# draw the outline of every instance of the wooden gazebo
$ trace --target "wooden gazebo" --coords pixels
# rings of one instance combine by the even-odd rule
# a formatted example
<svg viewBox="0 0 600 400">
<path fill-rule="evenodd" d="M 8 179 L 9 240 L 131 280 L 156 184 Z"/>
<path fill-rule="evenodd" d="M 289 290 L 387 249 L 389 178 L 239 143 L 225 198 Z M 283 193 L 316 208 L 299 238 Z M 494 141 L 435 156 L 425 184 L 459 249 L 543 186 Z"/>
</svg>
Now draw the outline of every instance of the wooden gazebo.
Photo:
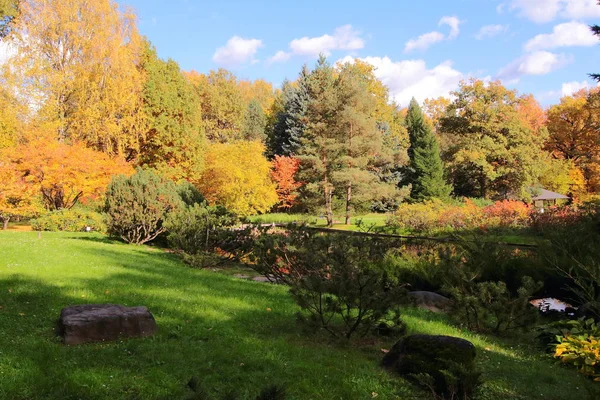
<svg viewBox="0 0 600 400">
<path fill-rule="evenodd" d="M 544 207 L 558 204 L 557 203 L 557 200 L 569 200 L 569 197 L 565 195 L 544 189 L 539 189 L 535 191 L 541 193 L 532 198 L 535 207 L 541 210 L 543 213 Z"/>
</svg>

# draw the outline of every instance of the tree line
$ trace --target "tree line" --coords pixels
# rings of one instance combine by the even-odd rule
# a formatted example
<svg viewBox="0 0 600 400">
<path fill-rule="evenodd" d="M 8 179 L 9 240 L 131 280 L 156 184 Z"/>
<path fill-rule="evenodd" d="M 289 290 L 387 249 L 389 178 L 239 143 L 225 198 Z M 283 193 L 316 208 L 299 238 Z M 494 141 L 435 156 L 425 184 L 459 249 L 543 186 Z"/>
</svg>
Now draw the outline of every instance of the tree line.
<svg viewBox="0 0 600 400">
<path fill-rule="evenodd" d="M 265 80 L 245 81 L 224 69 L 202 73 L 182 70 L 175 61 L 161 59 L 149 40 L 138 33 L 135 14 L 110 0 L 1 0 L 0 5 L 0 31 L 11 55 L 2 67 L 0 85 L 0 213 L 5 221 L 12 216 L 25 216 L 37 211 L 72 207 L 78 201 L 97 198 L 112 174 L 132 174 L 134 167 L 149 169 L 173 181 L 190 181 L 210 201 L 245 216 L 275 209 L 324 213 L 329 225 L 334 224 L 334 211 L 343 213 L 347 224 L 355 211 L 391 211 L 403 200 L 417 201 L 454 196 L 527 199 L 531 188 L 539 186 L 581 197 L 600 192 L 600 155 L 598 95 L 595 90 L 581 91 L 545 111 L 532 95 L 521 95 L 498 82 L 464 81 L 450 98 L 429 99 L 421 106 L 414 99 L 406 110 L 391 101 L 388 88 L 378 79 L 372 66 L 359 60 L 349 63 L 332 65 L 322 56 L 312 69 L 304 65 L 297 78 L 276 89 Z"/>
</svg>

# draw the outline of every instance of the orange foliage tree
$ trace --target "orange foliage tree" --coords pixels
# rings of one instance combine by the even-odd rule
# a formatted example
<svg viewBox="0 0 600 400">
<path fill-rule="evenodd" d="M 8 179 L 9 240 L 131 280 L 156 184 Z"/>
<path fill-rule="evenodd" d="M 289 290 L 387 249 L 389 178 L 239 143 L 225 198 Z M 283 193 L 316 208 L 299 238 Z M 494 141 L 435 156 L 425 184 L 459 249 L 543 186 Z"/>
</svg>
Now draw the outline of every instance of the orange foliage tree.
<svg viewBox="0 0 600 400">
<path fill-rule="evenodd" d="M 70 209 L 79 201 L 84 202 L 88 200 L 96 199 L 102 196 L 112 176 L 118 174 L 124 174 L 128 175 L 133 173 L 132 167 L 123 160 L 112 158 L 105 154 L 88 148 L 78 143 L 70 145 L 52 140 L 39 139 L 23 145 L 4 149 L 0 157 L 2 161 L 2 173 L 11 176 L 11 181 L 27 190 L 41 195 L 41 201 L 47 210 Z"/>
<path fill-rule="evenodd" d="M 0 151 L 0 220 L 3 224 L 3 229 L 7 229 L 9 221 L 13 218 L 24 218 L 36 216 L 42 209 L 39 193 L 35 188 L 28 184 L 25 178 L 15 173 L 14 165 L 6 160 L 4 156 L 6 150 Z"/>
<path fill-rule="evenodd" d="M 296 181 L 295 177 L 300 165 L 300 161 L 296 158 L 276 155 L 272 162 L 272 167 L 271 176 L 273 180 L 277 185 L 276 189 L 279 201 L 277 207 L 283 210 L 289 210 L 294 205 L 298 195 L 297 191 L 302 185 L 302 183 Z"/>
</svg>

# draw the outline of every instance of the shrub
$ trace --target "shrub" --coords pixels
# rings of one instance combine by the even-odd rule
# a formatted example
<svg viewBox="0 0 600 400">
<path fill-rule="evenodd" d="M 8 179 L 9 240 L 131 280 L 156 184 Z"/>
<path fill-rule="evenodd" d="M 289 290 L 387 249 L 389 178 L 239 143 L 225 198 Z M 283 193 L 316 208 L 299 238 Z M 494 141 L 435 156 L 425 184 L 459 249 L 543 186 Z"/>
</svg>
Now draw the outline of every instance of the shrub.
<svg viewBox="0 0 600 400">
<path fill-rule="evenodd" d="M 542 325 L 537 328 L 538 334 L 537 338 L 544 347 L 554 352 L 557 345 L 561 343 L 561 338 L 569 336 L 587 336 L 600 337 L 600 324 L 598 324 L 591 318 L 580 318 L 576 320 L 560 320 L 548 324 Z"/>
<path fill-rule="evenodd" d="M 444 282 L 443 291 L 449 294 L 454 300 L 452 314 L 459 322 L 476 331 L 489 331 L 497 333 L 511 329 L 527 326 L 535 322 L 538 313 L 536 309 L 529 304 L 530 297 L 544 285 L 537 283 L 524 273 L 537 271 L 524 271 L 519 267 L 523 261 L 529 261 L 530 257 L 517 250 L 498 246 L 490 243 L 465 241 L 452 246 L 448 246 L 440 251 L 438 264 L 439 274 Z"/>
<path fill-rule="evenodd" d="M 545 240 L 541 242 L 540 253 L 546 262 L 556 271 L 562 275 L 565 285 L 575 298 L 574 300 L 585 307 L 589 314 L 600 320 L 600 260 L 598 256 L 600 252 L 600 212 L 592 210 L 577 217 L 576 223 L 558 226 L 553 230 L 548 230 L 545 235 Z"/>
<path fill-rule="evenodd" d="M 106 225 L 105 218 L 102 214 L 89 210 L 77 208 L 65 209 L 48 213 L 36 219 L 30 221 L 33 230 L 38 231 L 55 231 L 78 232 L 84 232 L 90 230 L 101 232 L 106 232 Z"/>
<path fill-rule="evenodd" d="M 495 203 L 484 208 L 483 211 L 487 225 L 495 227 L 510 228 L 514 228 L 527 226 L 528 224 L 531 212 L 531 207 L 523 202 L 504 200 Z"/>
<path fill-rule="evenodd" d="M 437 359 L 437 368 L 439 368 L 439 372 L 434 374 L 422 373 L 413 375 L 413 378 L 423 387 L 430 390 L 434 399 L 439 400 L 472 399 L 476 388 L 481 385 L 481 372 L 473 366 L 470 366 L 444 359 Z"/>
<path fill-rule="evenodd" d="M 292 296 L 305 313 L 300 316 L 302 320 L 315 328 L 322 328 L 335 336 L 349 338 L 355 334 L 366 335 L 384 320 L 393 327 L 400 325 L 400 321 L 397 306 L 404 301 L 406 291 L 398 281 L 393 264 L 389 262 L 387 255 L 393 243 L 378 238 L 319 233 L 303 228 L 290 227 L 284 231 L 267 233 L 265 228 L 256 232 L 260 233 L 252 240 L 251 266 L 261 274 L 289 285 Z M 387 319 L 394 310 L 393 318 Z"/>
<path fill-rule="evenodd" d="M 203 258 L 206 258 L 207 254 L 225 246 L 227 240 L 231 238 L 230 229 L 238 220 L 236 216 L 228 212 L 224 207 L 218 206 L 208 206 L 206 202 L 199 204 L 193 204 L 192 206 L 183 208 L 169 214 L 164 225 L 168 233 L 167 238 L 169 245 L 173 248 L 184 252 L 191 256 L 201 255 L 204 257 L 193 257 L 188 259 L 194 260 L 195 266 L 201 265 L 197 263 Z M 209 258 L 214 261 L 214 256 Z"/>
<path fill-rule="evenodd" d="M 142 244 L 152 240 L 165 231 L 163 222 L 170 211 L 183 207 L 182 201 L 178 193 L 175 184 L 149 171 L 138 169 L 135 174 L 130 177 L 121 175 L 113 178 L 107 189 L 105 204 L 105 210 L 108 215 L 108 233 L 120 237 L 128 243 Z"/>
<path fill-rule="evenodd" d="M 573 365 L 578 368 L 579 372 L 594 379 L 596 381 L 600 381 L 600 338 L 596 336 L 584 335 L 577 336 L 573 335 L 569 335 L 560 338 L 560 342 L 556 347 L 554 356 L 560 359 L 561 363 Z"/>
</svg>

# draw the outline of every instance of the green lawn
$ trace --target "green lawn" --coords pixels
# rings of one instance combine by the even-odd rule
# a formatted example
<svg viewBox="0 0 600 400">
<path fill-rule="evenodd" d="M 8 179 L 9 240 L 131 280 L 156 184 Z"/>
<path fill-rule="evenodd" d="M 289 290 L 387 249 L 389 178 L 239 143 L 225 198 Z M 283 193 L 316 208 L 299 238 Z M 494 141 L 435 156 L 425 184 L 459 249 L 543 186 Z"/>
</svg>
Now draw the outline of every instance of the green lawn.
<svg viewBox="0 0 600 400">
<path fill-rule="evenodd" d="M 425 392 L 414 389 L 408 382 L 387 373 L 378 366 L 383 351 L 394 342 L 370 340 L 350 344 L 332 342 L 327 336 L 303 334 L 294 320 L 297 308 L 287 295 L 285 287 L 240 280 L 218 273 L 189 269 L 173 255 L 157 249 L 127 245 L 111 241 L 97 234 L 42 233 L 40 239 L 36 232 L 0 232 L 0 399 L 111 399 L 186 399 L 192 393 L 185 387 L 190 377 L 197 376 L 214 399 L 224 399 L 229 391 L 236 391 L 242 399 L 253 399 L 263 386 L 274 384 L 286 385 L 289 399 L 405 399 L 429 398 Z M 448 324 L 444 317 L 417 310 L 407 310 L 405 318 L 412 332 L 419 332 L 456 335 L 472 340 L 478 349 L 478 361 L 486 380 L 480 399 L 586 399 L 592 384 L 575 372 L 555 365 L 528 343 L 518 346 L 511 342 L 493 340 L 460 331 Z M 130 306 L 145 305 L 154 313 L 160 332 L 153 338 L 71 347 L 63 346 L 53 332 L 54 325 L 62 307 L 82 303 L 117 303 Z"/>
</svg>

